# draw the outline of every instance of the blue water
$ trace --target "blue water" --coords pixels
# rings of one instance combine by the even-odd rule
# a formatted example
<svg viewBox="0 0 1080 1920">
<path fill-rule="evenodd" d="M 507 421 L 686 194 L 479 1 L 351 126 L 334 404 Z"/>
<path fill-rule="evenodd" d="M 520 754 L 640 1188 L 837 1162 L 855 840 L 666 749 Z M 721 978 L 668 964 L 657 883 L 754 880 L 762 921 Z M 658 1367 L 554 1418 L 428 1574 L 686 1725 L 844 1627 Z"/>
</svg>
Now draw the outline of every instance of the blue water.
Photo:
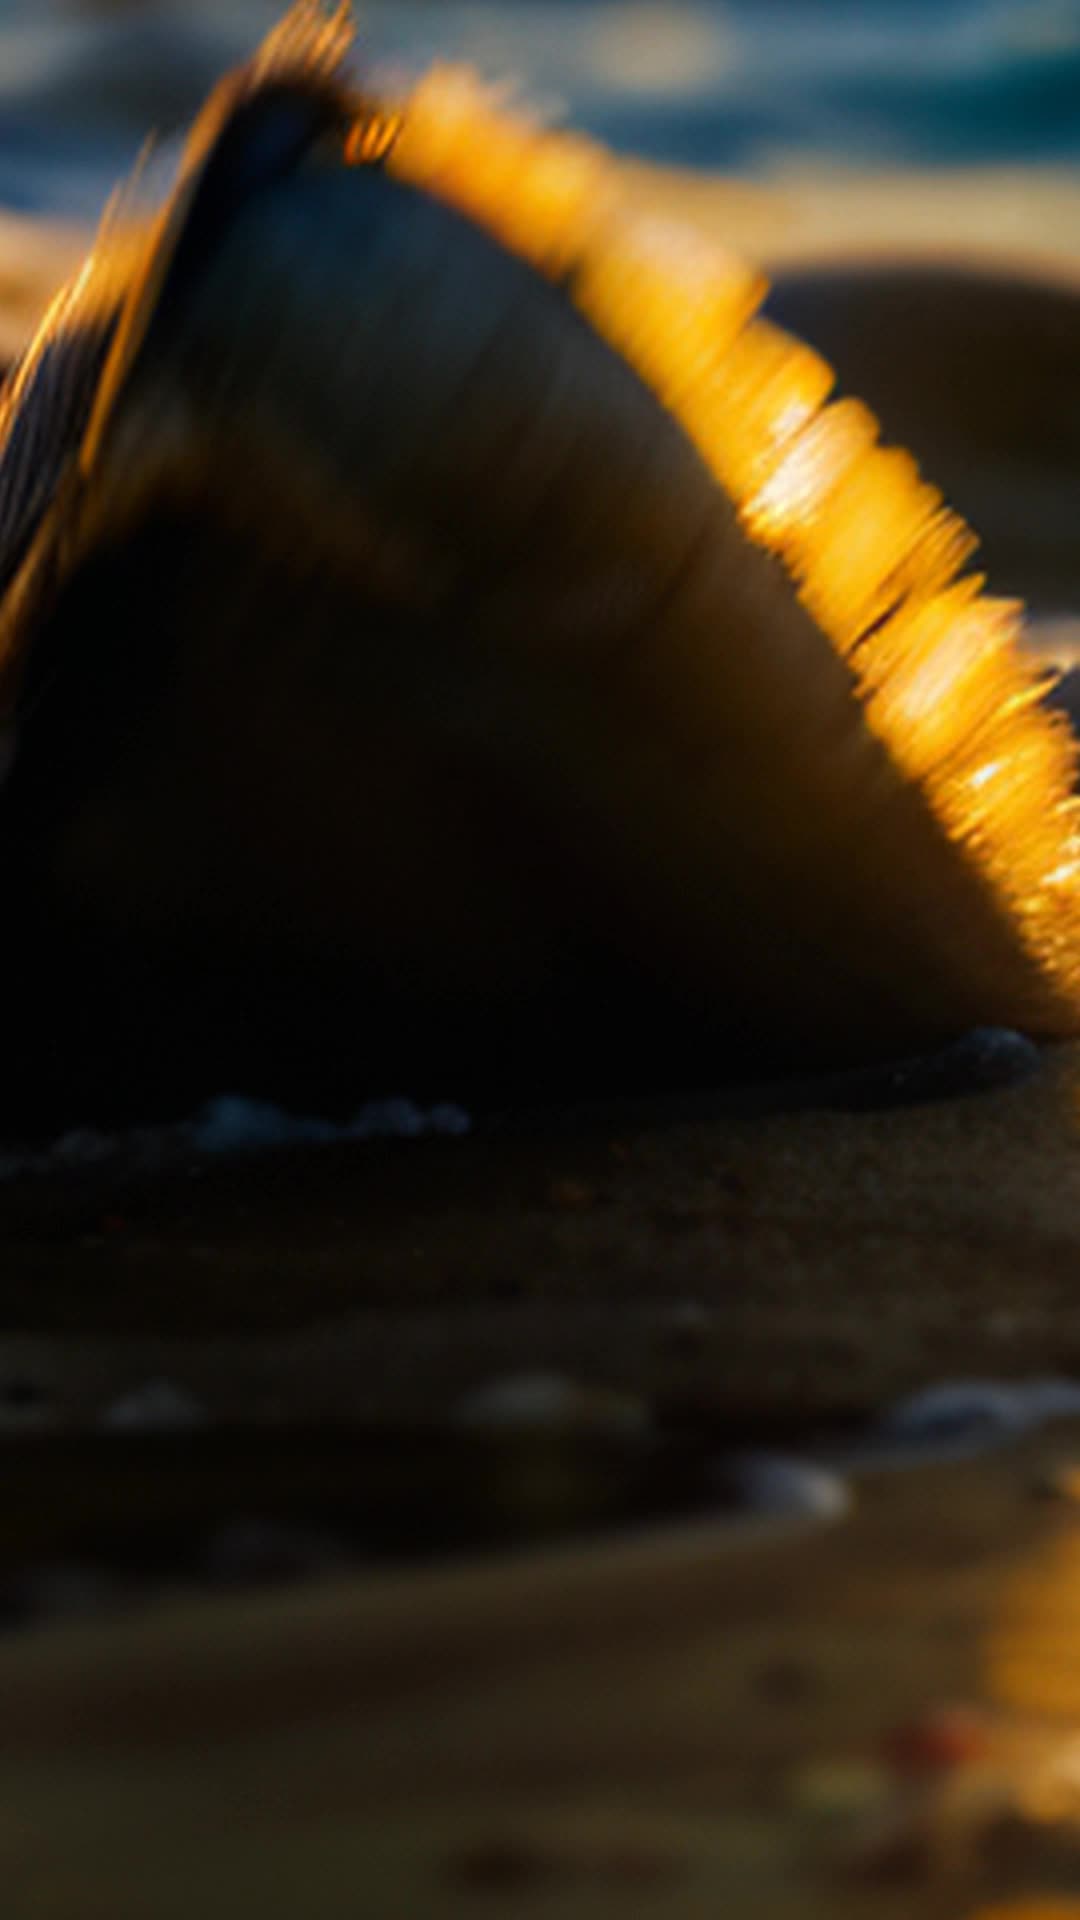
<svg viewBox="0 0 1080 1920">
<path fill-rule="evenodd" d="M 511 80 L 533 103 L 582 125 L 619 148 L 674 162 L 751 172 L 799 161 L 846 165 L 1080 163 L 1080 0 L 830 0 L 673 0 L 665 6 L 650 0 L 373 0 L 362 9 L 365 56 L 414 68 L 438 56 L 466 57 L 493 78 Z M 183 124 L 220 68 L 241 56 L 279 10 L 258 0 L 171 8 L 92 8 L 0 0 L 0 203 L 25 210 L 93 214 L 118 173 L 129 167 L 150 128 L 166 136 Z"/>
</svg>

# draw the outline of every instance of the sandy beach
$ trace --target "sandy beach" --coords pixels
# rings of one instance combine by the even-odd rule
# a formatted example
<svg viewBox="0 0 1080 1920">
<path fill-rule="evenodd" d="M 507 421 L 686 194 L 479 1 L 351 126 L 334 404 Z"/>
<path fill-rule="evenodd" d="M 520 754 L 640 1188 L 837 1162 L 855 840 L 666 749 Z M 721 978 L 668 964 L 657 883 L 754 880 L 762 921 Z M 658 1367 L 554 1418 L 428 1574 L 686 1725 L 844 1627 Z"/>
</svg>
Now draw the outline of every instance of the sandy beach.
<svg viewBox="0 0 1080 1920">
<path fill-rule="evenodd" d="M 1074 1746 L 1076 1425 L 976 1431 L 1003 1450 L 878 1474 L 849 1452 L 903 1396 L 946 1382 L 1080 1382 L 1080 1042 L 1035 1052 L 1007 1041 L 936 1078 L 921 1065 L 864 1082 L 551 1110 L 455 1138 L 337 1142 L 220 1157 L 128 1137 L 12 1161 L 0 1183 L 0 1399 L 9 1492 L 0 1543 L 1 1852 L 15 1920 L 187 1920 L 187 1916 L 532 1913 L 587 1920 L 642 1911 L 688 1920 L 730 1911 L 788 1920 L 1080 1914 Z M 777 311 L 806 328 L 983 533 L 992 580 L 1036 610 L 1033 644 L 1067 658 L 1080 620 L 1080 178 L 1063 165 L 847 168 L 815 162 L 738 179 L 628 162 L 633 190 L 660 213 L 701 224 L 775 275 Z M 0 223 L 0 354 L 14 356 L 86 243 L 82 220 L 9 212 Z M 731 1499 L 732 1457 L 748 1453 L 820 1466 L 837 1504 L 768 1513 Z M 940 1766 L 942 1706 L 971 1708 L 961 1755 Z"/>
</svg>

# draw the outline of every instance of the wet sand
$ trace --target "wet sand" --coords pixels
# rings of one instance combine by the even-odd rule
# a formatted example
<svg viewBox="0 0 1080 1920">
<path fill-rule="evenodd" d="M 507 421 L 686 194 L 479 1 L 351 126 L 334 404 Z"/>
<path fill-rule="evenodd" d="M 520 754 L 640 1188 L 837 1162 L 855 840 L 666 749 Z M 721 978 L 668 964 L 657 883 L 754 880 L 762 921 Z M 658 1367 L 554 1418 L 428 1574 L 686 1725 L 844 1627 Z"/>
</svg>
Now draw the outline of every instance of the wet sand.
<svg viewBox="0 0 1080 1920">
<path fill-rule="evenodd" d="M 667 1105 L 550 1118 L 507 1137 L 333 1147 L 218 1161 L 197 1156 L 152 1176 L 125 1165 L 0 1182 L 0 1229 L 5 1249 L 0 1367 L 49 1381 L 49 1425 L 90 1425 L 109 1399 L 155 1373 L 176 1379 L 222 1421 L 442 1421 L 464 1394 L 504 1372 L 552 1370 L 724 1431 L 863 1416 L 924 1380 L 950 1374 L 1080 1373 L 1080 1048 L 1048 1050 L 1036 1076 L 1020 1085 L 890 1111 L 727 1115 L 680 1122 Z"/>
<path fill-rule="evenodd" d="M 990 1461 L 879 1478 L 862 1488 L 857 1516 L 836 1532 L 739 1537 L 707 1525 L 500 1565 L 326 1587 L 281 1599 L 198 1606 L 95 1629 L 62 1630 L 0 1650 L 5 1870 L 28 1919 L 180 1920 L 180 1915 L 396 1913 L 446 1917 L 477 1911 L 594 1916 L 655 1912 L 681 1920 L 740 1910 L 769 1920 L 974 1915 L 1045 1911 L 1023 1900 L 1054 1891 L 1061 1920 L 1080 1876 L 1070 1758 L 1075 1742 L 1075 1659 L 1078 1538 L 1070 1494 L 1078 1430 L 1062 1428 Z"/>
<path fill-rule="evenodd" d="M 1067 1760 L 1075 1737 L 1076 1426 L 1058 1426 L 975 1461 L 856 1475 L 853 1513 L 836 1524 L 727 1514 L 724 1463 L 733 1445 L 840 1456 L 867 1417 L 898 1393 L 943 1377 L 1080 1375 L 1077 1049 L 1062 1048 L 1021 1084 L 893 1111 L 667 1117 L 659 1110 L 619 1127 L 564 1115 L 519 1137 L 368 1146 L 8 1181 L 0 1191 L 6 1328 L 0 1359 L 9 1487 L 0 1594 L 8 1604 L 35 1571 L 40 1607 L 0 1652 L 5 1863 L 29 1915 L 143 1920 L 313 1910 L 324 1920 L 364 1911 L 703 1915 L 744 1909 L 773 1920 L 982 1913 L 984 1901 L 1080 1885 Z M 329 1558 L 211 1567 L 210 1540 L 252 1513 L 268 1527 L 321 1529 Z M 578 1391 L 520 1429 L 475 1416 L 477 1388 L 555 1370 Z M 175 1396 L 159 1433 L 110 1416 L 155 1379 Z M 1033 1788 L 1046 1776 L 1067 1805 L 1049 1818 Z"/>
</svg>

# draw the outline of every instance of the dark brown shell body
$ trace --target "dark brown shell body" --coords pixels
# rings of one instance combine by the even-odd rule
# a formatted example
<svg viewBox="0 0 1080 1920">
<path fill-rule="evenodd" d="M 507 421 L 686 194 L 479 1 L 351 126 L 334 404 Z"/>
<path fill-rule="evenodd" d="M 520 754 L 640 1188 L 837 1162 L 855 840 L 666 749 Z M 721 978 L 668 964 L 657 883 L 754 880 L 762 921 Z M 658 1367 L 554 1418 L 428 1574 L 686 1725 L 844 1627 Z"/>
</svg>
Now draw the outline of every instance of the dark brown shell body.
<svg viewBox="0 0 1080 1920">
<path fill-rule="evenodd" d="M 14 762 L 0 808 L 0 864 L 10 911 L 6 993 L 19 1014 L 9 1076 L 22 1107 L 155 1106 L 230 1082 L 333 1102 L 391 1091 L 490 1095 L 715 1079 L 735 1067 L 865 1057 L 932 1042 L 979 1020 L 1054 1027 L 1065 1017 L 977 866 L 959 856 L 923 794 L 867 729 L 852 670 L 821 639 L 774 556 L 754 543 L 677 417 L 570 297 L 467 214 L 344 147 L 363 105 L 311 57 L 241 76 L 209 110 L 173 199 L 128 267 L 90 277 L 51 318 L 9 401 L 0 483 L 0 632 Z"/>
</svg>

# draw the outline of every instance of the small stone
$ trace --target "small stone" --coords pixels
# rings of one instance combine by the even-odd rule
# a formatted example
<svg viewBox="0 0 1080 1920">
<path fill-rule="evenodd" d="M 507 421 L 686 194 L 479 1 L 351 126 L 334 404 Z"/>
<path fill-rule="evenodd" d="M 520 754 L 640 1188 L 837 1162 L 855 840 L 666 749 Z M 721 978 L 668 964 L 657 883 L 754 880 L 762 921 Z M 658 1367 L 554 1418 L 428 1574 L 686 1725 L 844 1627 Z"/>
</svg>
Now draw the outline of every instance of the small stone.
<svg viewBox="0 0 1080 1920">
<path fill-rule="evenodd" d="M 881 1743 L 882 1757 L 895 1772 L 911 1778 L 942 1776 L 984 1759 L 992 1746 L 991 1730 L 985 1716 L 975 1708 L 962 1705 L 945 1705 L 929 1712 L 919 1718 L 890 1730 Z"/>
<path fill-rule="evenodd" d="M 166 1379 L 153 1379 L 110 1403 L 100 1415 L 99 1425 L 106 1430 L 116 1432 L 171 1432 L 197 1429 L 209 1425 L 209 1416 L 205 1408 L 193 1396 Z"/>
<path fill-rule="evenodd" d="M 1080 1415 L 1080 1384 L 1072 1380 L 1047 1377 L 1021 1382 L 970 1380 L 944 1383 L 915 1392 L 889 1410 L 878 1426 L 878 1437 L 889 1443 L 932 1449 L 971 1446 L 1029 1431 L 1048 1421 Z"/>
<path fill-rule="evenodd" d="M 753 1512 L 784 1517 L 832 1520 L 846 1516 L 853 1507 L 853 1495 L 850 1483 L 838 1474 L 813 1462 L 762 1453 L 737 1456 L 724 1464 L 724 1479 L 732 1489 L 740 1506 Z"/>
</svg>

